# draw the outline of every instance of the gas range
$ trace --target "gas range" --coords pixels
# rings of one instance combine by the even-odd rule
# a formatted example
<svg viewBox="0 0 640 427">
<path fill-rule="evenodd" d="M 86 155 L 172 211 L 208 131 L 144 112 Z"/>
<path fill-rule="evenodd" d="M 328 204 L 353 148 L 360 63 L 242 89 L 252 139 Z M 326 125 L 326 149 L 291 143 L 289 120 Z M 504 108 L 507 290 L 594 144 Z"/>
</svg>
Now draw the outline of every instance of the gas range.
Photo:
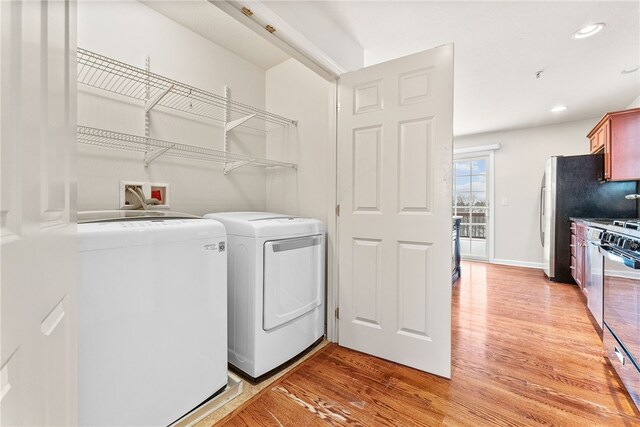
<svg viewBox="0 0 640 427">
<path fill-rule="evenodd" d="M 619 255 L 632 259 L 635 266 L 640 266 L 640 221 L 636 220 L 613 220 L 610 226 L 606 227 L 604 232 L 601 235 L 601 244 Z"/>
<path fill-rule="evenodd" d="M 605 354 L 615 369 L 636 404 L 640 409 L 640 219 L 631 220 L 615 220 L 607 224 L 601 223 L 603 230 L 600 243 L 594 243 L 601 255 L 602 264 L 598 269 L 602 276 L 603 290 L 603 343 Z"/>
<path fill-rule="evenodd" d="M 636 239 L 640 239 L 640 219 L 635 218 L 633 219 L 582 219 L 589 226 L 599 228 L 613 234 L 627 236 Z"/>
<path fill-rule="evenodd" d="M 624 219 L 620 220 L 613 220 L 612 225 L 624 228 L 635 230 L 640 230 L 640 220 L 634 219 L 626 220 L 628 219 Z"/>
</svg>

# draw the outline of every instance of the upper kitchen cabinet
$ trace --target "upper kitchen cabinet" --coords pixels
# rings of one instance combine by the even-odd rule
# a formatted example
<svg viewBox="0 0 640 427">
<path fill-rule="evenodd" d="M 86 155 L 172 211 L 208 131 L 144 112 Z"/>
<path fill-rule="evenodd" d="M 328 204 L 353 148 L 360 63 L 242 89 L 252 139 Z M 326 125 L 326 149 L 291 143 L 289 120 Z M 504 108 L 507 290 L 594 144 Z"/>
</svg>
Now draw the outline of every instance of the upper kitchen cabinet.
<svg viewBox="0 0 640 427">
<path fill-rule="evenodd" d="M 590 150 L 592 154 L 604 150 L 604 180 L 612 181 L 640 180 L 640 107 L 623 111 L 607 113 L 587 136 L 590 141 Z"/>
</svg>

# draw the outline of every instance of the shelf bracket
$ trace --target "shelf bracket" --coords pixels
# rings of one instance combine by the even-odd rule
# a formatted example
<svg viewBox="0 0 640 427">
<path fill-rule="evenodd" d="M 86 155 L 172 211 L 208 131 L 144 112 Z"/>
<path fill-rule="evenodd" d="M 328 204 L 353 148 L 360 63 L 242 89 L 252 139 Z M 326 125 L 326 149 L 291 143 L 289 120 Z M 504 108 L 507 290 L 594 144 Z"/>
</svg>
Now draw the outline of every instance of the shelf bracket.
<svg viewBox="0 0 640 427">
<path fill-rule="evenodd" d="M 225 164 L 224 173 L 225 175 L 231 172 L 236 169 L 254 162 L 256 160 L 254 159 L 250 159 L 252 160 L 243 161 L 239 161 L 231 163 L 227 163 Z"/>
<path fill-rule="evenodd" d="M 149 153 L 145 153 L 145 167 L 149 165 L 151 162 L 171 149 L 175 147 L 175 143 L 169 147 L 156 150 L 153 151 Z"/>
<path fill-rule="evenodd" d="M 256 114 L 255 113 L 248 116 L 229 122 L 225 124 L 225 132 L 228 132 L 239 126 L 249 120 L 256 116 Z"/>
<path fill-rule="evenodd" d="M 224 152 L 227 153 L 229 152 L 229 146 L 228 148 L 229 138 L 227 129 L 230 119 L 229 103 L 230 97 L 230 90 L 228 86 L 224 86 L 225 109 L 225 115 L 224 124 L 225 128 L 224 137 Z M 225 163 L 225 169 L 226 167 L 226 161 Z"/>
<path fill-rule="evenodd" d="M 156 106 L 171 90 L 174 86 L 175 85 L 170 85 L 161 93 L 154 99 L 150 101 L 147 102 L 145 108 L 145 114 L 146 114 Z"/>
</svg>

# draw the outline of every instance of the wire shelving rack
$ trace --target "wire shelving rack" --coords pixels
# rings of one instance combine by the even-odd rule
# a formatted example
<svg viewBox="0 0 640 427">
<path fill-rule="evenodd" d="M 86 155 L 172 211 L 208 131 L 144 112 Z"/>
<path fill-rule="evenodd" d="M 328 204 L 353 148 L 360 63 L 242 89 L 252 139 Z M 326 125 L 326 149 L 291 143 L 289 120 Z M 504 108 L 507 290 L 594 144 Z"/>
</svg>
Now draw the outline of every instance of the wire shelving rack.
<svg viewBox="0 0 640 427">
<path fill-rule="evenodd" d="M 147 58 L 147 69 L 143 69 L 82 48 L 77 48 L 77 83 L 124 96 L 142 102 L 145 108 L 145 136 L 137 136 L 108 130 L 79 126 L 77 139 L 80 143 L 132 151 L 141 151 L 145 153 L 145 166 L 161 155 L 165 155 L 211 161 L 224 162 L 224 174 L 242 166 L 249 165 L 255 166 L 296 168 L 295 164 L 252 157 L 229 152 L 229 133 L 239 127 L 266 132 L 266 123 L 282 127 L 297 126 L 297 121 L 230 99 L 230 90 L 225 86 L 225 95 L 221 96 L 149 71 Z M 224 126 L 224 151 L 158 140 L 149 137 L 149 112 L 158 106 L 204 118 L 222 122 Z"/>
<path fill-rule="evenodd" d="M 77 52 L 77 81 L 81 84 L 97 88 L 145 102 L 145 109 L 149 111 L 156 106 L 160 106 L 186 113 L 227 123 L 251 119 L 262 120 L 269 123 L 282 126 L 297 125 L 297 121 L 209 92 L 96 53 L 78 47 Z M 240 124 L 240 126 L 251 126 Z"/>
<path fill-rule="evenodd" d="M 274 167 L 297 168 L 295 164 L 271 160 L 206 148 L 172 142 L 146 137 L 84 126 L 77 126 L 77 142 L 89 145 L 130 151 L 141 152 L 145 154 L 145 165 L 162 155 L 223 163 L 225 164 L 225 173 L 246 165 L 264 167 Z"/>
</svg>

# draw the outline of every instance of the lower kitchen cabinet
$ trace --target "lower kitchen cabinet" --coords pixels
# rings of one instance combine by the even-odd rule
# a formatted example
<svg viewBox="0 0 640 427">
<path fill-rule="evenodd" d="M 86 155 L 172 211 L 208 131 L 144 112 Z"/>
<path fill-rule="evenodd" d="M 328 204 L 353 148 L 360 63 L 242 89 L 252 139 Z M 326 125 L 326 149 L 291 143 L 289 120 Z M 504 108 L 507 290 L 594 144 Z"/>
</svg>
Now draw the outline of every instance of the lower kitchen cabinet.
<svg viewBox="0 0 640 427">
<path fill-rule="evenodd" d="M 586 251 L 586 226 L 577 222 L 571 222 L 571 267 L 572 276 L 583 293 L 587 296 L 585 265 Z"/>
</svg>

